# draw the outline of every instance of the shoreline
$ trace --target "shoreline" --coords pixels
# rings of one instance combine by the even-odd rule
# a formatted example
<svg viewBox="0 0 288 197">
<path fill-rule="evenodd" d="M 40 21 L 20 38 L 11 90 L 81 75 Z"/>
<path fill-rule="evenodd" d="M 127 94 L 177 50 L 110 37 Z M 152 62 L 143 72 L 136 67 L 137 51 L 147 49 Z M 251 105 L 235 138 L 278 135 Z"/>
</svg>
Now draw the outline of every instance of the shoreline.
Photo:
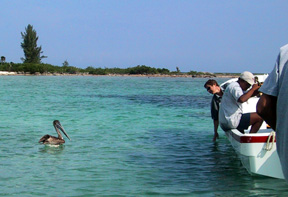
<svg viewBox="0 0 288 197">
<path fill-rule="evenodd" d="M 102 76 L 119 77 L 159 77 L 184 78 L 236 78 L 240 76 L 238 75 L 221 74 L 205 75 L 198 75 L 176 74 L 167 75 L 159 74 L 149 74 L 145 75 L 141 74 L 116 74 L 98 75 L 94 75 L 86 73 L 73 74 L 63 73 L 42 73 L 44 74 L 38 73 L 33 74 L 27 73 L 21 73 L 4 71 L 0 71 L 0 76 L 91 76 L 100 77 Z"/>
</svg>

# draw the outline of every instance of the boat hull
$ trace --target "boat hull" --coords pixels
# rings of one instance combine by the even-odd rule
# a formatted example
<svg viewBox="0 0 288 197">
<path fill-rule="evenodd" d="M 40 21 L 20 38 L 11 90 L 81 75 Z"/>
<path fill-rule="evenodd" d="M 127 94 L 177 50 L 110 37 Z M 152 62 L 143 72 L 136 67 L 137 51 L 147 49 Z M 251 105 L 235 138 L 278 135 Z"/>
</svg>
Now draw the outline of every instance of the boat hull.
<svg viewBox="0 0 288 197">
<path fill-rule="evenodd" d="M 275 178 L 284 179 L 284 176 L 281 167 L 280 161 L 277 153 L 276 146 L 276 140 L 272 137 L 269 139 L 270 134 L 272 136 L 272 129 L 261 129 L 258 133 L 254 134 L 245 133 L 245 134 L 240 133 L 237 129 L 233 129 L 226 132 L 225 133 L 228 139 L 239 156 L 243 165 L 247 170 L 250 174 L 254 174 L 266 176 Z"/>
</svg>

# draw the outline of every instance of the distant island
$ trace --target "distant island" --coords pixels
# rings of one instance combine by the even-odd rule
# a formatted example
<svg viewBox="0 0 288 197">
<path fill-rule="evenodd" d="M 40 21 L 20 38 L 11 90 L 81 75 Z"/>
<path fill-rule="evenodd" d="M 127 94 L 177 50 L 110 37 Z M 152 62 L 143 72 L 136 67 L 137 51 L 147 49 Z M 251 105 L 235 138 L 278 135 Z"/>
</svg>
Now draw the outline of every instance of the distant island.
<svg viewBox="0 0 288 197">
<path fill-rule="evenodd" d="M 199 72 L 195 71 L 185 72 L 181 72 L 177 66 L 176 69 L 178 71 L 171 71 L 165 68 L 155 68 L 143 65 L 139 65 L 134 67 L 124 68 L 95 68 L 90 66 L 84 69 L 82 68 L 78 68 L 73 66 L 69 66 L 68 62 L 64 62 L 62 66 L 56 66 L 49 64 L 39 63 L 41 64 L 24 63 L 2 62 L 0 66 L 0 75 L 46 75 L 44 76 L 53 75 L 72 75 L 95 76 L 136 76 L 159 77 L 198 77 L 205 78 L 228 77 L 238 77 L 241 73 L 221 73 Z"/>
</svg>

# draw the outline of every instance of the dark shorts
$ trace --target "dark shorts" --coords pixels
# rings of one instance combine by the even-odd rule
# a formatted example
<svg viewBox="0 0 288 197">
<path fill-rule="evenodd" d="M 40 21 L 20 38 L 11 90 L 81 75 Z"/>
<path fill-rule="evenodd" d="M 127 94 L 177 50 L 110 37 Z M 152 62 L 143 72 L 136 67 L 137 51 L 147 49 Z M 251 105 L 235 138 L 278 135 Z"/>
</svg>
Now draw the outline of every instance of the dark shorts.
<svg viewBox="0 0 288 197">
<path fill-rule="evenodd" d="M 240 122 L 237 128 L 239 131 L 243 131 L 247 129 L 248 129 L 248 128 L 250 125 L 250 113 L 244 113 L 246 114 L 242 114 L 242 116 L 240 120 Z"/>
</svg>

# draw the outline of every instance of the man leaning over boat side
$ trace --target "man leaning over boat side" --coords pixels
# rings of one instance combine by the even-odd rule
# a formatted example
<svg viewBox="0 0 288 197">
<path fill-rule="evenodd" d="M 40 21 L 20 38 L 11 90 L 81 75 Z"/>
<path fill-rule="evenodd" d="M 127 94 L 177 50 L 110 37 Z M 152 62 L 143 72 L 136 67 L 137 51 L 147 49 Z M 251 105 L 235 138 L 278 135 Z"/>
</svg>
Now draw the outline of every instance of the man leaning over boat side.
<svg viewBox="0 0 288 197">
<path fill-rule="evenodd" d="M 218 131 L 219 121 L 218 115 L 219 113 L 219 105 L 221 101 L 222 95 L 223 97 L 223 92 L 219 85 L 218 85 L 217 81 L 213 79 L 209 79 L 204 85 L 204 87 L 210 94 L 214 94 L 213 95 L 211 102 L 211 117 L 213 120 L 214 129 L 214 133 L 213 142 L 215 142 L 217 138 L 219 139 Z"/>
<path fill-rule="evenodd" d="M 225 131 L 232 129 L 236 129 L 243 133 L 251 125 L 250 133 L 256 133 L 262 125 L 263 120 L 256 112 L 252 113 L 243 113 L 242 104 L 247 101 L 251 97 L 255 96 L 259 93 L 258 89 L 261 87 L 254 81 L 254 76 L 251 72 L 245 71 L 240 76 L 237 81 L 230 83 L 224 92 L 221 103 L 219 113 L 219 121 L 221 128 Z"/>
<path fill-rule="evenodd" d="M 288 107 L 287 103 L 288 97 L 288 64 L 288 44 L 280 48 L 280 52 L 276 61 L 274 68 L 265 81 L 263 85 L 259 90 L 263 93 L 259 100 L 257 104 L 257 112 L 276 132 L 276 141 L 277 151 L 281 164 L 283 173 L 286 180 L 288 183 L 288 121 Z"/>
</svg>

